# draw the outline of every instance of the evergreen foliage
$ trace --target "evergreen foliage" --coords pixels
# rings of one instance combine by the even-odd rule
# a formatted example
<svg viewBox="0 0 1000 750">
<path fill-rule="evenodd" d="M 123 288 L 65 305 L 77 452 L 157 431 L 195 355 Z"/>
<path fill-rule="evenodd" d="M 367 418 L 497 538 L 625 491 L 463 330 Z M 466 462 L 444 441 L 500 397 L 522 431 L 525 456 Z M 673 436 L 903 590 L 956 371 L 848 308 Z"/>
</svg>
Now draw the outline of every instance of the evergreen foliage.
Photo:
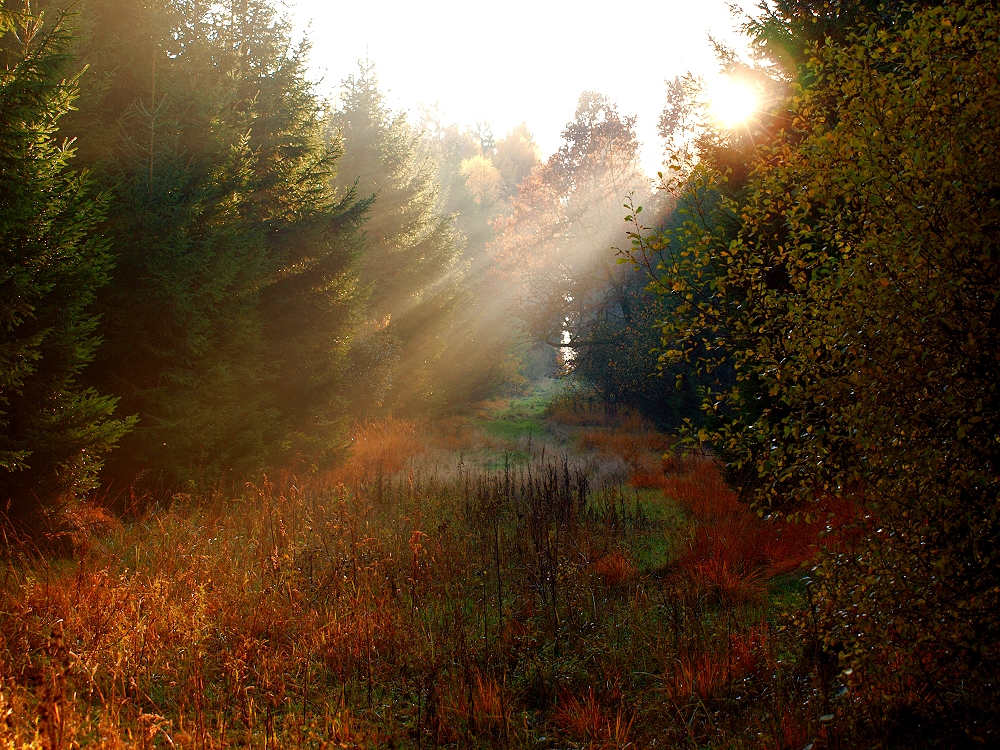
<svg viewBox="0 0 1000 750">
<path fill-rule="evenodd" d="M 73 123 L 82 130 L 81 149 L 93 158 L 93 168 L 114 196 L 106 227 L 118 261 L 113 283 L 100 300 L 104 343 L 90 378 L 123 397 L 123 405 L 140 415 L 140 426 L 115 456 L 112 474 L 126 482 L 145 472 L 147 484 L 173 487 L 183 481 L 208 482 L 228 470 L 245 470 L 299 454 L 311 463 L 335 455 L 342 434 L 344 409 L 339 398 L 355 294 L 354 260 L 366 203 L 331 188 L 338 152 L 323 142 L 320 105 L 303 71 L 305 48 L 291 48 L 288 28 L 267 3 L 249 0 L 226 9 L 206 4 L 173 3 L 155 10 L 142 3 L 93 0 L 85 8 L 86 32 L 78 51 L 91 66 L 90 98 Z"/>
<path fill-rule="evenodd" d="M 444 211 L 438 167 L 403 114 L 391 113 L 380 90 L 373 65 L 362 64 L 358 74 L 345 79 L 339 107 L 329 122 L 331 141 L 341 141 L 344 151 L 337 180 L 342 189 L 355 188 L 359 194 L 373 199 L 365 229 L 364 250 L 360 274 L 369 297 L 352 356 L 354 389 L 350 393 L 359 413 L 387 408 L 440 410 L 476 396 L 477 371 L 489 372 L 489 357 L 475 357 L 464 344 L 474 337 L 474 323 L 470 323 L 469 308 L 473 303 L 467 281 L 468 263 L 463 262 L 464 238 L 455 227 L 456 217 Z"/>
<path fill-rule="evenodd" d="M 64 78 L 69 62 L 71 38 L 62 16 L 47 26 L 42 15 L 4 13 L 0 21 L 9 36 L 4 40 L 8 66 L 0 72 L 0 320 L 0 511 L 17 523 L 29 522 L 55 498 L 91 489 L 106 454 L 129 427 L 132 421 L 111 419 L 118 399 L 79 384 L 79 376 L 92 358 L 98 341 L 92 303 L 97 290 L 107 282 L 112 263 L 105 243 L 94 231 L 106 208 L 106 199 L 91 188 L 88 175 L 68 169 L 74 149 L 57 135 L 59 121 L 71 107 L 77 93 L 76 78 Z"/>
</svg>

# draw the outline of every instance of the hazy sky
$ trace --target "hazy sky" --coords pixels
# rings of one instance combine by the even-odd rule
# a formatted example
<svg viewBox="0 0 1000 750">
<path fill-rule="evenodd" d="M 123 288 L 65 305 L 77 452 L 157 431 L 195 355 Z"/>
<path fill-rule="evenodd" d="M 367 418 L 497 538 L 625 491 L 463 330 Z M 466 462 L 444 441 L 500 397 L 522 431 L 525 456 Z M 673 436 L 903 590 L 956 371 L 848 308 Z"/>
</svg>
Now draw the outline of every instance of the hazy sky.
<svg viewBox="0 0 1000 750">
<path fill-rule="evenodd" d="M 547 156 L 559 146 L 561 130 L 572 117 L 580 92 L 593 89 L 614 98 L 623 114 L 636 114 L 647 170 L 656 171 L 660 149 L 655 128 L 664 97 L 664 80 L 689 71 L 710 77 L 719 68 L 707 35 L 742 50 L 744 43 L 727 0 L 635 0 L 626 3 L 554 2 L 547 0 L 508 0 L 502 3 L 445 0 L 362 2 L 332 2 L 328 0 L 286 0 L 299 29 L 311 23 L 314 74 L 323 77 L 326 92 L 335 93 L 342 78 L 356 70 L 357 60 L 367 58 L 376 64 L 382 88 L 394 108 L 416 112 L 419 104 L 439 101 L 446 123 L 470 125 L 486 120 L 498 138 L 524 120 Z"/>
</svg>

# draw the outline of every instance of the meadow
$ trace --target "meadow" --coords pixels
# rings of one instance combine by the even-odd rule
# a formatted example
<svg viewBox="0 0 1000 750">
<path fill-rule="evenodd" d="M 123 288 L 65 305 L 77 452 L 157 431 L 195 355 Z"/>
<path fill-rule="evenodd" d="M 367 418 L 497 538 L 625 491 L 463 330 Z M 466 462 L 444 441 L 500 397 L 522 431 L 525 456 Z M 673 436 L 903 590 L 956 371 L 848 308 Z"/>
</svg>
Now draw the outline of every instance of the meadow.
<svg viewBox="0 0 1000 750">
<path fill-rule="evenodd" d="M 633 413 L 608 413 L 576 397 L 545 394 L 482 404 L 475 413 L 430 424 L 388 419 L 354 428 L 349 460 L 334 471 L 306 477 L 284 472 L 233 490 L 185 496 L 119 518 L 96 503 L 70 507 L 43 546 L 9 538 L 0 591 L 0 748 L 431 748 L 838 748 L 836 726 L 845 701 L 864 700 L 864 686 L 853 683 L 810 637 L 808 564 L 826 524 L 766 521 L 748 512 L 725 485 L 711 456 L 689 455 Z"/>
</svg>

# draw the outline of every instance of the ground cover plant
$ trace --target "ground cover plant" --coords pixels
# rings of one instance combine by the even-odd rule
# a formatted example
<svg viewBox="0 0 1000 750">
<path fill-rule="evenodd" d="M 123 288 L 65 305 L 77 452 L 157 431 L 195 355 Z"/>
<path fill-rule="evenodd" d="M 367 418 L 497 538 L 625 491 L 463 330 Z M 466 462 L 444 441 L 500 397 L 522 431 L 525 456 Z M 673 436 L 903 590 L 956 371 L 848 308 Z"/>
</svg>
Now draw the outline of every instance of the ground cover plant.
<svg viewBox="0 0 1000 750">
<path fill-rule="evenodd" d="M 238 496 L 179 497 L 132 520 L 118 521 L 95 506 L 79 506 L 68 554 L 54 559 L 23 544 L 3 575 L 0 647 L 4 747 L 767 747 L 838 746 L 838 715 L 846 700 L 860 700 L 815 642 L 803 644 L 782 611 L 804 611 L 802 568 L 817 541 L 816 526 L 766 523 L 738 505 L 709 457 L 664 454 L 665 439 L 632 415 L 591 416 L 589 428 L 537 416 L 527 434 L 499 439 L 488 425 L 519 421 L 540 409 L 526 400 L 492 404 L 473 419 L 455 419 L 437 428 L 393 419 L 355 428 L 353 459 L 334 472 L 304 482 L 290 473 L 253 482 Z"/>
</svg>

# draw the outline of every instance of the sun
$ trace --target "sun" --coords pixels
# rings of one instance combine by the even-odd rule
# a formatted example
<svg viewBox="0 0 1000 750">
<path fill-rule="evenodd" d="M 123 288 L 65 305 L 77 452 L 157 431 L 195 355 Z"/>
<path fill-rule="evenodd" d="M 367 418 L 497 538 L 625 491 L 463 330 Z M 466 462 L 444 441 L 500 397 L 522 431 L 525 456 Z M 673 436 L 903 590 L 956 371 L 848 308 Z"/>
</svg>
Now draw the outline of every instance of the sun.
<svg viewBox="0 0 1000 750">
<path fill-rule="evenodd" d="M 709 100 L 710 108 L 715 119 L 726 128 L 733 128 L 749 120 L 759 108 L 759 100 L 757 92 L 747 84 L 730 79 L 723 79 L 711 87 Z"/>
</svg>

